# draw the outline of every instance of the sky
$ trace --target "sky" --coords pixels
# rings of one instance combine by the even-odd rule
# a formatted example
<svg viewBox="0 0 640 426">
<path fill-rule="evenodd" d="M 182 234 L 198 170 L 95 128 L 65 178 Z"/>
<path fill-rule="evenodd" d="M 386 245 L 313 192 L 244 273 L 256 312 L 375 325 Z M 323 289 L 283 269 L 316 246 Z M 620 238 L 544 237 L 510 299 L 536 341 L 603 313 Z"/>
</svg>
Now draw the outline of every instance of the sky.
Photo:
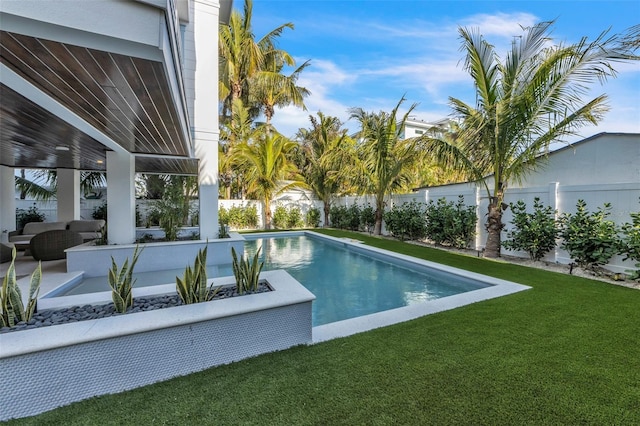
<svg viewBox="0 0 640 426">
<path fill-rule="evenodd" d="M 556 20 L 551 35 L 557 43 L 574 43 L 585 37 L 592 40 L 608 29 L 611 34 L 620 33 L 634 25 L 640 24 L 640 1 L 611 0 L 607 1 L 482 1 L 350 0 L 253 0 L 253 28 L 256 40 L 283 23 L 292 22 L 296 28 L 284 31 L 279 40 L 279 47 L 290 53 L 299 65 L 308 60 L 312 63 L 299 77 L 298 84 L 310 90 L 312 94 L 304 100 L 308 111 L 293 107 L 277 110 L 273 122 L 277 129 L 286 136 L 293 136 L 300 127 L 310 128 L 309 116 L 319 112 L 339 118 L 350 131 L 358 130 L 357 123 L 349 119 L 349 108 L 359 107 L 367 111 L 391 111 L 402 97 L 406 97 L 404 113 L 413 102 L 418 104 L 412 115 L 423 121 L 435 121 L 450 116 L 449 97 L 454 97 L 474 105 L 475 93 L 470 75 L 463 68 L 465 55 L 460 50 L 459 27 L 478 28 L 503 59 L 513 38 L 522 34 L 521 28 L 545 21 Z M 640 132 L 640 61 L 633 63 L 616 64 L 617 78 L 608 80 L 602 85 L 596 84 L 590 98 L 604 93 L 609 96 L 610 111 L 600 125 L 581 128 L 581 137 L 588 137 L 601 132 Z M 242 9 L 245 0 L 234 0 L 234 8 Z"/>
</svg>

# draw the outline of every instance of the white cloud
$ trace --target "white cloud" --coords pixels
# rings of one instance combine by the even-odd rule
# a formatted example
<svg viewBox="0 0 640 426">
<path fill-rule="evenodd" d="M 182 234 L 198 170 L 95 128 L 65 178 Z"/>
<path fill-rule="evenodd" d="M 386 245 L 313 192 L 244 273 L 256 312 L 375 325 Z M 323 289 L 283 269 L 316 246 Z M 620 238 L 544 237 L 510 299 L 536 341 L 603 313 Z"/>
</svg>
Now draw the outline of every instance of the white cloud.
<svg viewBox="0 0 640 426">
<path fill-rule="evenodd" d="M 522 27 L 527 27 L 532 26 L 540 21 L 537 16 L 527 13 L 515 13 L 511 14 L 499 13 L 494 15 L 484 14 L 473 15 L 461 21 L 459 24 L 464 27 L 478 28 L 485 37 L 489 38 L 495 36 L 511 39 L 514 37 L 522 34 Z"/>
<path fill-rule="evenodd" d="M 309 115 L 314 115 L 319 111 L 326 115 L 337 117 L 344 122 L 348 119 L 348 106 L 335 99 L 334 93 L 342 87 L 355 83 L 356 76 L 340 68 L 333 62 L 325 60 L 313 59 L 310 66 L 301 74 L 297 84 L 306 88 L 312 93 L 309 97 L 305 99 L 306 111 L 293 106 L 277 109 L 273 122 L 274 126 L 285 136 L 293 136 L 300 127 L 310 127 Z"/>
</svg>

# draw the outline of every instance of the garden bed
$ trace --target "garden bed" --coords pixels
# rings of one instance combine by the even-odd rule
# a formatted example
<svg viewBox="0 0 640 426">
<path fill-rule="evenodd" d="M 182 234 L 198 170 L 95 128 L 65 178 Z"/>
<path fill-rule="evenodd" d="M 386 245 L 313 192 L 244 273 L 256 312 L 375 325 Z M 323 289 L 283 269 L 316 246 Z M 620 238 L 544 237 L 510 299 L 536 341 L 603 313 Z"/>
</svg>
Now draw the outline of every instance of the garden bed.
<svg viewBox="0 0 640 426">
<path fill-rule="evenodd" d="M 315 297 L 299 283 L 284 271 L 268 271 L 261 274 L 274 291 L 168 308 L 8 333 L 0 334 L 0 366 L 6 388 L 11 390 L 0 395 L 0 421 L 15 417 L 31 416 L 73 402 L 99 395 L 119 392 L 261 354 L 312 342 L 311 304 Z M 214 279 L 214 285 L 229 285 L 233 283 L 233 277 Z"/>
</svg>

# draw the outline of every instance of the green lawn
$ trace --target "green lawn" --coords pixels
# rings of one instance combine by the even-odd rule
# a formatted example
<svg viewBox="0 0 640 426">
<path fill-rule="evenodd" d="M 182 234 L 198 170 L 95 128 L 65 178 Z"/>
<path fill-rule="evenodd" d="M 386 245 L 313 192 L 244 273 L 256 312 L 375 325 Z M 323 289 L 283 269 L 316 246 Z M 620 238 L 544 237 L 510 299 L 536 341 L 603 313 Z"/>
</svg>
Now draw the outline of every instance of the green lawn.
<svg viewBox="0 0 640 426">
<path fill-rule="evenodd" d="M 87 424 L 254 424 L 259 425 L 456 424 L 556 425 L 561 424 L 640 425 L 640 291 L 576 277 L 445 252 L 409 244 L 331 230 L 320 231 L 329 235 L 354 237 L 372 245 L 532 286 L 531 290 L 345 338 L 266 355 L 116 395 L 96 398 L 11 424 L 58 425 Z"/>
</svg>

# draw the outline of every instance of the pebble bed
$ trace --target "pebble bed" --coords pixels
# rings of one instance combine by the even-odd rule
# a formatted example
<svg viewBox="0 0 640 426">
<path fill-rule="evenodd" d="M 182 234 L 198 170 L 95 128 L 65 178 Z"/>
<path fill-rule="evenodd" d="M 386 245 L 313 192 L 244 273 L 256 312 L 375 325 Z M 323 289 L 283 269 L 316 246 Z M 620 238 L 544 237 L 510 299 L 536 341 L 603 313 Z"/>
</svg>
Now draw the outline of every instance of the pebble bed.
<svg viewBox="0 0 640 426">
<path fill-rule="evenodd" d="M 34 313 L 31 319 L 27 322 L 21 322 L 10 328 L 6 327 L 0 328 L 0 333 L 5 333 L 76 322 L 81 321 L 103 318 L 118 315 L 125 315 L 131 313 L 141 312 L 184 305 L 177 294 L 146 297 L 136 297 L 133 301 L 133 307 L 129 308 L 125 314 L 122 314 L 115 311 L 113 303 L 98 305 L 91 305 L 75 306 L 59 309 L 44 310 Z M 235 285 L 221 287 L 219 291 L 214 295 L 213 300 L 223 299 L 231 297 L 236 297 L 244 295 L 272 291 L 272 288 L 265 282 L 260 282 L 258 290 L 254 292 L 246 292 L 242 295 L 237 292 Z"/>
</svg>

